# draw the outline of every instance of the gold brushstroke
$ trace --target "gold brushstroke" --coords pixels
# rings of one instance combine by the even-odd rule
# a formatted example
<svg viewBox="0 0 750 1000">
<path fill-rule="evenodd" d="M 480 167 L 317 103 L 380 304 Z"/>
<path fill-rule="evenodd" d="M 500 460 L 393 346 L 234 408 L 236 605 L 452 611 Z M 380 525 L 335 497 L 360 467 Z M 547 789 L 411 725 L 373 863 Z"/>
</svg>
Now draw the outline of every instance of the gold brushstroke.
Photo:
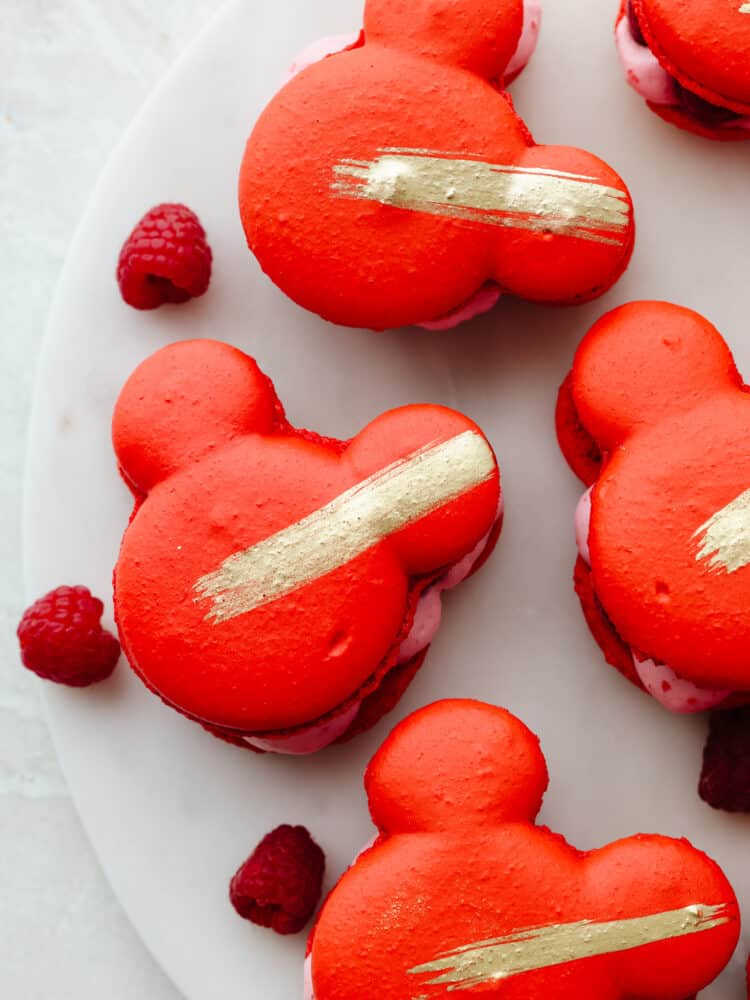
<svg viewBox="0 0 750 1000">
<path fill-rule="evenodd" d="M 416 212 L 442 216 L 487 225 L 553 233 L 617 246 L 625 244 L 630 218 L 630 205 L 624 191 L 601 184 L 593 177 L 550 169 L 494 164 L 466 157 L 472 154 L 447 154 L 426 150 L 391 147 L 379 150 L 379 156 L 372 161 L 344 158 L 334 165 L 331 187 L 334 196 L 372 201 Z"/>
<path fill-rule="evenodd" d="M 750 564 L 750 488 L 716 513 L 697 530 L 693 537 L 704 536 L 696 557 L 697 561 L 708 559 L 710 569 L 717 572 L 725 571 L 730 574 Z"/>
<path fill-rule="evenodd" d="M 489 479 L 497 466 L 488 443 L 475 431 L 466 431 L 444 442 L 432 443 L 379 471 L 296 523 L 246 549 L 228 557 L 217 570 L 200 578 L 194 586 L 198 601 L 210 598 L 213 606 L 205 618 L 218 624 L 271 602 L 346 564 L 389 535 L 398 531 Z"/>
<path fill-rule="evenodd" d="M 422 985 L 446 985 L 446 992 L 466 989 L 529 972 L 584 959 L 626 951 L 646 945 L 711 930 L 735 919 L 727 904 L 714 905 L 696 904 L 679 909 L 646 916 L 603 922 L 587 920 L 520 930 L 506 936 L 456 949 L 430 962 L 407 970 L 410 975 L 440 974 L 427 981 Z"/>
</svg>

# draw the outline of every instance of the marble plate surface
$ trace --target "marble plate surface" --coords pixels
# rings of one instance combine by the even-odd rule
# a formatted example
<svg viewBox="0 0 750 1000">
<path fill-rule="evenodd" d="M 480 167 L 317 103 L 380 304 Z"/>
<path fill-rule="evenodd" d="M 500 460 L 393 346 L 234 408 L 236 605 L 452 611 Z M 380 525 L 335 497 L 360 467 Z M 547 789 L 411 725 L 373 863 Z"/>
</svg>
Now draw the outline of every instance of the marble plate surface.
<svg viewBox="0 0 750 1000">
<path fill-rule="evenodd" d="M 745 374 L 750 373 L 750 340 L 747 324 L 749 146 L 718 146 L 678 132 L 653 117 L 622 81 L 612 40 L 615 0 L 547 0 L 541 43 L 532 64 L 513 89 L 518 108 L 541 140 L 587 147 L 611 162 L 630 184 L 638 211 L 639 239 L 631 270 L 605 300 L 575 309 L 538 308 L 506 300 L 489 316 L 449 334 L 397 331 L 381 335 L 332 327 L 288 302 L 264 277 L 246 251 L 235 205 L 236 172 L 247 132 L 299 48 L 321 35 L 357 29 L 360 0 L 235 0 L 225 7 L 146 105 L 102 176 L 71 250 L 53 310 L 39 374 L 30 445 L 25 513 L 26 578 L 29 599 L 64 581 L 85 583 L 105 597 L 131 502 L 116 472 L 109 442 L 109 418 L 118 390 L 133 367 L 156 348 L 178 339 L 211 335 L 253 353 L 274 379 L 293 421 L 339 437 L 349 436 L 384 408 L 414 401 L 437 401 L 465 410 L 487 430 L 502 462 L 507 510 L 504 535 L 493 559 L 479 575 L 447 597 L 443 626 L 423 670 L 396 712 L 363 739 L 305 760 L 253 756 L 219 743 L 157 702 L 122 664 L 111 681 L 84 693 L 47 687 L 46 696 L 54 739 L 81 816 L 115 890 L 145 942 L 189 1000 L 231 995 L 256 1000 L 300 998 L 304 936 L 284 940 L 239 921 L 227 902 L 228 879 L 262 834 L 281 821 L 306 823 L 327 851 L 329 885 L 372 833 L 360 781 L 365 764 L 392 724 L 415 707 L 442 696 L 475 696 L 508 706 L 540 734 L 553 779 L 541 818 L 584 849 L 639 830 L 687 836 L 723 864 L 743 902 L 750 906 L 749 819 L 714 813 L 696 797 L 705 719 L 672 717 L 605 667 L 583 623 L 570 581 L 575 552 L 571 519 L 580 488 L 557 451 L 553 423 L 554 398 L 580 336 L 603 310 L 633 298 L 668 298 L 705 312 L 723 330 Z M 187 306 L 141 315 L 122 305 L 112 276 L 121 241 L 144 210 L 162 200 L 183 200 L 201 214 L 215 253 L 215 276 L 208 296 Z M 750 945 L 747 932 L 734 963 L 704 997 L 728 1000 L 742 995 L 742 960 Z"/>
</svg>

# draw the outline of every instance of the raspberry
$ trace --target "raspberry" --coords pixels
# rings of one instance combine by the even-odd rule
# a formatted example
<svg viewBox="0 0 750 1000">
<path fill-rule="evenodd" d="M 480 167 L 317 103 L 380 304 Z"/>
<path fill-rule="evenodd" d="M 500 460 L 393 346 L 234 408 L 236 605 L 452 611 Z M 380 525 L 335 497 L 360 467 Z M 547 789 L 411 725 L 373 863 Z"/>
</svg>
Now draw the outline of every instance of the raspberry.
<svg viewBox="0 0 750 1000">
<path fill-rule="evenodd" d="M 62 586 L 44 596 L 27 609 L 17 629 L 23 663 L 30 670 L 45 679 L 74 687 L 84 687 L 103 680 L 113 672 L 120 654 L 120 644 L 112 634 L 101 627 L 100 621 L 103 610 L 102 602 L 92 596 L 89 590 L 82 586 Z"/>
<path fill-rule="evenodd" d="M 282 825 L 267 835 L 234 876 L 230 885 L 230 901 L 239 915 L 262 927 L 270 927 L 277 933 L 284 935 L 297 933 L 303 929 L 312 915 L 320 898 L 325 864 L 324 853 L 303 826 Z"/>
<path fill-rule="evenodd" d="M 731 710 L 718 711 L 712 714 L 709 736 L 704 750 L 703 765 L 699 787 L 700 797 L 712 807 L 729 812 L 750 812 L 750 707 Z"/>
<path fill-rule="evenodd" d="M 116 276 L 125 303 L 141 310 L 155 309 L 165 303 L 182 303 L 204 294 L 209 286 L 212 264 L 212 253 L 207 241 L 205 232 L 197 216 L 188 208 L 179 204 L 162 204 L 153 209 L 142 218 L 125 243 L 120 254 Z"/>
</svg>

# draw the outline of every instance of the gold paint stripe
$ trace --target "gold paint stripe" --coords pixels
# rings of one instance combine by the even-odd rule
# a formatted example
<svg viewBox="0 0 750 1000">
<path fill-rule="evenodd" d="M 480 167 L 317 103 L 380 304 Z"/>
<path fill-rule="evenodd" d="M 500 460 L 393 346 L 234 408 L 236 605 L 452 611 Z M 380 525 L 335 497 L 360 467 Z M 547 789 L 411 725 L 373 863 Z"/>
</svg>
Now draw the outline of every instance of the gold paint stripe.
<svg viewBox="0 0 750 1000">
<path fill-rule="evenodd" d="M 591 177 L 558 171 L 490 163 L 422 150 L 402 150 L 381 150 L 377 158 L 369 162 L 343 159 L 333 166 L 331 189 L 334 196 L 372 201 L 412 211 L 490 225 L 536 231 L 544 231 L 612 245 L 624 245 L 630 220 L 630 206 L 625 192 L 599 183 Z"/>
<path fill-rule="evenodd" d="M 496 463 L 491 449 L 483 437 L 474 431 L 467 431 L 443 442 L 430 444 L 381 470 L 340 495 L 326 505 L 285 529 L 226 559 L 217 570 L 201 577 L 194 586 L 199 601 L 211 598 L 212 606 L 205 620 L 224 622 L 276 600 L 344 565 L 384 539 L 486 481 L 495 473 Z"/>
<path fill-rule="evenodd" d="M 727 904 L 714 905 L 696 904 L 681 909 L 640 917 L 603 922 L 587 920 L 520 930 L 506 936 L 457 949 L 433 961 L 407 970 L 410 975 L 440 974 L 427 981 L 422 985 L 447 985 L 447 992 L 466 989 L 529 972 L 584 959 L 626 951 L 646 945 L 707 931 L 736 919 Z"/>
<path fill-rule="evenodd" d="M 703 536 L 703 541 L 696 556 L 697 560 L 709 560 L 708 564 L 711 570 L 718 572 L 725 571 L 730 575 L 750 564 L 750 488 L 730 503 L 716 513 L 697 530 L 693 537 Z"/>
<path fill-rule="evenodd" d="M 486 163 L 483 154 L 467 152 L 454 152 L 438 151 L 422 148 L 394 147 L 383 147 L 378 150 L 379 153 L 396 154 L 402 154 L 451 160 L 464 160 L 470 157 L 470 162 Z M 495 169 L 519 171 L 530 174 L 539 174 L 556 177 L 561 177 L 588 182 L 594 180 L 588 175 L 556 170 L 552 168 L 536 167 L 497 167 Z M 340 162 L 349 162 L 368 165 L 370 161 L 344 160 Z"/>
</svg>

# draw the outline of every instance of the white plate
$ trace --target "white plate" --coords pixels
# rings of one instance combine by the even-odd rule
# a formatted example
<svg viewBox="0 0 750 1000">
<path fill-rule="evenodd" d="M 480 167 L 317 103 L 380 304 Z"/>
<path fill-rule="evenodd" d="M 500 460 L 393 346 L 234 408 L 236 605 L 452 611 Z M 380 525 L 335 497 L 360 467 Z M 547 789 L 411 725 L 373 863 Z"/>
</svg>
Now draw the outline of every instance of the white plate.
<svg viewBox="0 0 750 1000">
<path fill-rule="evenodd" d="M 292 1000 L 300 996 L 304 938 L 282 939 L 238 920 L 227 902 L 228 879 L 263 834 L 282 821 L 306 823 L 328 852 L 330 883 L 371 834 L 361 783 L 362 768 L 391 725 L 415 707 L 442 696 L 472 695 L 508 706 L 540 734 L 553 776 L 542 819 L 584 849 L 639 830 L 687 836 L 722 862 L 743 901 L 750 904 L 749 821 L 712 812 L 695 794 L 706 721 L 671 717 L 605 666 L 585 627 L 571 584 L 574 551 L 572 515 L 580 487 L 557 452 L 553 423 L 554 396 L 580 336 L 602 310 L 635 297 L 664 297 L 700 309 L 722 328 L 747 376 L 750 372 L 750 341 L 747 336 L 749 146 L 722 147 L 681 134 L 650 115 L 621 79 L 611 36 L 616 0 L 548 0 L 541 45 L 528 72 L 514 87 L 518 108 L 543 140 L 582 145 L 610 160 L 632 186 L 640 227 L 636 256 L 627 277 L 605 300 L 578 309 L 552 310 L 505 301 L 490 317 L 446 335 L 402 330 L 382 335 L 335 328 L 298 309 L 264 279 L 245 249 L 235 205 L 236 174 L 246 134 L 297 50 L 320 35 L 358 27 L 360 0 L 237 0 L 221 13 L 149 103 L 106 169 L 70 254 L 55 305 L 40 369 L 29 455 L 25 532 L 29 599 L 63 582 L 84 583 L 105 597 L 130 503 L 109 448 L 109 417 L 117 392 L 131 369 L 151 351 L 178 338 L 213 335 L 252 352 L 274 379 L 293 421 L 344 438 L 386 407 L 414 401 L 438 401 L 463 409 L 486 428 L 502 461 L 507 509 L 505 533 L 493 559 L 478 576 L 447 598 L 443 628 L 420 675 L 395 713 L 364 739 L 306 760 L 255 757 L 214 740 L 151 697 L 122 663 L 112 681 L 88 692 L 46 689 L 53 735 L 83 820 L 116 892 L 147 944 L 189 1000 L 231 995 L 256 1000 Z M 215 252 L 215 276 L 208 296 L 189 305 L 142 316 L 122 305 L 112 276 L 120 244 L 142 211 L 161 200 L 183 200 L 201 214 Z M 731 969 L 704 997 L 725 1000 L 741 995 L 741 953 Z"/>
</svg>

